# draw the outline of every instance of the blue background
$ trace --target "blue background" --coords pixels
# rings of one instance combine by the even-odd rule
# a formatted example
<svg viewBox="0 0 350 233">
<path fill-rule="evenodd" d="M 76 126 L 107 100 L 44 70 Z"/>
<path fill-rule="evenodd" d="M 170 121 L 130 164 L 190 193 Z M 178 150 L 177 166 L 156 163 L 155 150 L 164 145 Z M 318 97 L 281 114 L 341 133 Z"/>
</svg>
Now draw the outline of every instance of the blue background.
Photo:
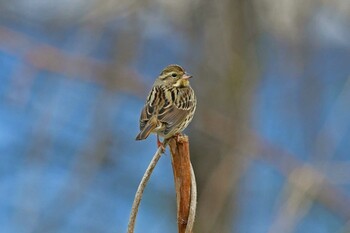
<svg viewBox="0 0 350 233">
<path fill-rule="evenodd" d="M 166 15 L 170 8 L 156 7 L 158 3 L 142 6 L 136 13 L 119 3 L 122 10 L 108 14 L 88 15 L 91 2 L 85 5 L 77 0 L 70 8 L 68 3 L 38 2 L 16 1 L 4 4 L 0 21 L 0 232 L 9 233 L 46 232 L 126 232 L 129 214 L 136 188 L 156 148 L 155 136 L 139 143 L 133 139 L 138 132 L 139 113 L 153 81 L 165 66 L 172 63 L 182 64 L 192 75 L 199 77 L 192 85 L 198 93 L 199 115 L 194 121 L 204 121 L 206 109 L 215 109 L 205 98 L 221 94 L 210 87 L 215 77 L 207 76 L 199 64 L 208 49 L 205 37 L 207 30 L 203 25 L 193 30 L 183 22 Z M 258 66 L 250 94 L 251 103 L 244 106 L 248 114 L 245 120 L 253 137 L 244 142 L 248 149 L 254 148 L 253 138 L 257 138 L 262 145 L 247 152 L 242 171 L 236 183 L 228 183 L 232 180 L 227 176 L 227 186 L 233 185 L 235 206 L 230 199 L 224 202 L 235 211 L 227 212 L 226 231 L 245 233 L 276 232 L 319 233 L 348 232 L 347 223 L 350 217 L 349 161 L 350 119 L 350 44 L 349 17 L 330 17 L 339 14 L 335 9 L 315 7 L 309 14 L 298 40 L 288 38 L 293 32 L 282 35 L 261 26 L 254 38 L 252 53 L 248 58 L 254 67 Z M 143 197 L 137 221 L 136 232 L 177 232 L 175 193 L 170 159 L 168 151 L 160 160 Z M 205 186 L 200 175 L 206 172 L 204 164 L 207 157 L 223 156 L 229 149 L 209 150 L 202 156 L 200 152 L 205 146 L 208 136 L 203 136 L 199 124 L 193 123 L 186 132 L 194 142 L 191 146 L 193 162 L 199 181 L 199 206 L 207 204 L 201 200 L 201 191 Z M 199 20 L 203 13 L 198 2 L 197 7 L 190 8 L 187 13 Z M 308 172 L 314 172 L 324 180 L 320 189 L 318 184 Z M 220 70 L 223 64 L 212 62 L 209 70 Z M 196 227 L 200 230 L 205 218 L 199 217 Z M 220 113 L 230 119 L 224 108 Z M 224 23 L 230 27 L 236 27 L 229 21 Z M 326 199 L 319 198 L 321 193 L 326 194 Z M 222 105 L 232 105 L 227 99 Z M 215 20 L 221 16 L 213 14 Z M 221 140 L 213 137 L 210 141 Z M 311 188 L 307 186 L 311 178 Z"/>
</svg>

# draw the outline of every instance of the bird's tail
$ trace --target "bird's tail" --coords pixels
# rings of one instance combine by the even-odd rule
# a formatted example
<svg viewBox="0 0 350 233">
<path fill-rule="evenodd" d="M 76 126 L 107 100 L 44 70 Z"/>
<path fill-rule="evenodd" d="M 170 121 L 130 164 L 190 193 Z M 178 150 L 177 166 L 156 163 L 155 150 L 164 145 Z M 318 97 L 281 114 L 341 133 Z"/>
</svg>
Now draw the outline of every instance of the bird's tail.
<svg viewBox="0 0 350 233">
<path fill-rule="evenodd" d="M 141 131 L 136 137 L 136 140 L 143 140 L 147 138 L 152 131 L 156 128 L 157 124 L 157 122 L 151 119 L 151 120 L 148 121 L 145 126 Z"/>
</svg>

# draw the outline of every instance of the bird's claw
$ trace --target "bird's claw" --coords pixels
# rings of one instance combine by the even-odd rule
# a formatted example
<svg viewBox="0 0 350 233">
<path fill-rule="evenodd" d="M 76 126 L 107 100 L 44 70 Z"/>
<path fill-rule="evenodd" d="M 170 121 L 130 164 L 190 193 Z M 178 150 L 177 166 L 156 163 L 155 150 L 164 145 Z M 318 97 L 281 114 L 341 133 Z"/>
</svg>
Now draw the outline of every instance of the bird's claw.
<svg viewBox="0 0 350 233">
<path fill-rule="evenodd" d="M 181 133 L 178 133 L 173 136 L 176 141 L 176 142 L 181 143 L 183 143 L 185 139 L 184 140 L 185 135 Z"/>
<path fill-rule="evenodd" d="M 165 148 L 164 143 L 163 143 L 159 140 L 159 136 L 157 134 L 157 147 L 160 148 L 161 148 L 161 153 L 164 153 L 165 152 Z"/>
</svg>

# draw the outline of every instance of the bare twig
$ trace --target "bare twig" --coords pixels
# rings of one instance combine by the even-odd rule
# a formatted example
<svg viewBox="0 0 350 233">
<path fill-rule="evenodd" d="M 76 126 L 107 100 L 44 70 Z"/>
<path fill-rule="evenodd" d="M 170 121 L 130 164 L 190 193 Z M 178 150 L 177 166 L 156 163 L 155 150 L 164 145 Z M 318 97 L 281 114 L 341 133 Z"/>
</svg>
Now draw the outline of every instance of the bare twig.
<svg viewBox="0 0 350 233">
<path fill-rule="evenodd" d="M 144 190 L 151 175 L 159 159 L 164 151 L 165 145 L 166 147 L 166 142 L 164 142 L 164 148 L 160 147 L 158 149 L 152 159 L 148 167 L 145 172 L 143 177 L 138 187 L 134 200 L 132 207 L 131 213 L 129 218 L 128 229 L 127 233 L 132 233 L 134 232 L 135 224 L 136 219 L 138 210 L 142 197 Z"/>
<path fill-rule="evenodd" d="M 191 232 L 193 228 L 195 217 L 197 202 L 197 187 L 195 178 L 195 174 L 193 168 L 191 163 L 191 199 L 190 208 L 189 212 L 188 221 L 185 233 L 191 233 Z"/>
</svg>

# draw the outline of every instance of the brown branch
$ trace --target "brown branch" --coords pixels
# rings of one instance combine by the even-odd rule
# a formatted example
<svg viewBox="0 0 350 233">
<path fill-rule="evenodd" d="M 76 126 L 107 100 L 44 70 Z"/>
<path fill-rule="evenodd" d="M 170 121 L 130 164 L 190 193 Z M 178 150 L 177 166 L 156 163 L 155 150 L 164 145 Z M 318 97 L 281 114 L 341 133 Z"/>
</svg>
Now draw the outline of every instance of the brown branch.
<svg viewBox="0 0 350 233">
<path fill-rule="evenodd" d="M 190 160 L 188 136 L 180 136 L 169 139 L 169 145 L 172 158 L 172 164 L 174 176 L 175 185 L 177 201 L 177 208 L 178 230 L 179 233 L 191 233 L 192 231 L 195 214 L 196 204 L 196 187 L 194 174 Z"/>
</svg>

